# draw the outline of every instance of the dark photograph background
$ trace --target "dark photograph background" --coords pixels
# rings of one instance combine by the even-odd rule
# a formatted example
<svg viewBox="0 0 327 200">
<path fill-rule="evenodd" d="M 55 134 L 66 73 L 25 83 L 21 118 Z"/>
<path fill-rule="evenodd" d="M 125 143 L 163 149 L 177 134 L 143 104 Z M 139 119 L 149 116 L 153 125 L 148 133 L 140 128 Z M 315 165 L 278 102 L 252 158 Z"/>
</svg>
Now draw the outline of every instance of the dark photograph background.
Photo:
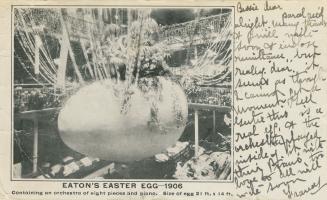
<svg viewBox="0 0 327 200">
<path fill-rule="evenodd" d="M 232 128 L 232 118 L 231 107 L 232 103 L 233 41 L 233 9 L 228 7 L 214 8 L 47 8 L 30 8 L 18 7 L 13 9 L 14 60 L 13 101 L 14 109 L 13 155 L 12 179 L 161 179 L 230 181 L 232 174 Z M 118 108 L 129 121 L 122 126 L 117 115 L 112 111 Z M 150 103 L 141 105 L 136 96 L 139 90 Z M 142 114 L 142 110 L 150 116 L 148 122 Z M 114 104 L 117 92 L 121 103 Z M 107 124 L 114 124 L 108 129 Z M 78 112 L 73 112 L 75 106 Z"/>
</svg>

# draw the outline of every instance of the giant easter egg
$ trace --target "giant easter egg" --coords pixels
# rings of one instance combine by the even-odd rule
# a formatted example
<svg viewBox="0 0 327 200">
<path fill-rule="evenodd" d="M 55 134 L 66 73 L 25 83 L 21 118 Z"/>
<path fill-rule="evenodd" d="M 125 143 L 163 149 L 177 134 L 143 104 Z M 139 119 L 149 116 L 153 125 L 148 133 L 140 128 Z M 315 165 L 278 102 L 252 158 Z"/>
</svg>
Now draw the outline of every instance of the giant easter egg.
<svg viewBox="0 0 327 200">
<path fill-rule="evenodd" d="M 171 145 L 175 144 L 183 132 L 187 118 L 187 99 L 181 87 L 177 84 L 168 79 L 161 77 L 139 79 L 139 83 L 128 87 L 126 82 L 116 82 L 109 80 L 95 82 L 82 88 L 75 94 L 69 98 L 61 110 L 58 117 L 58 125 L 59 133 L 64 143 L 71 148 L 76 151 L 86 155 L 112 161 L 129 161 L 140 160 L 154 155 L 161 152 Z"/>
</svg>

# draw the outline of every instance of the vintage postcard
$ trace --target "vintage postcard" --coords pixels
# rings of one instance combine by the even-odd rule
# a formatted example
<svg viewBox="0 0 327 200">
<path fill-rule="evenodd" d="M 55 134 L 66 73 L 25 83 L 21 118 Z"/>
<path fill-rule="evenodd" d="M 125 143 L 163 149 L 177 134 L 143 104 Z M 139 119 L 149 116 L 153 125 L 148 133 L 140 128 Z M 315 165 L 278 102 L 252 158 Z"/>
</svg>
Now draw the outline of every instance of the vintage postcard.
<svg viewBox="0 0 327 200">
<path fill-rule="evenodd" d="M 12 1 L 0 2 L 1 25 L 0 76 L 1 103 L 0 108 L 1 121 L 0 128 L 0 199 L 212 199 L 323 199 L 327 193 L 326 124 L 327 74 L 327 41 L 326 0 L 302 1 L 183 1 L 179 2 L 167 1 Z"/>
</svg>

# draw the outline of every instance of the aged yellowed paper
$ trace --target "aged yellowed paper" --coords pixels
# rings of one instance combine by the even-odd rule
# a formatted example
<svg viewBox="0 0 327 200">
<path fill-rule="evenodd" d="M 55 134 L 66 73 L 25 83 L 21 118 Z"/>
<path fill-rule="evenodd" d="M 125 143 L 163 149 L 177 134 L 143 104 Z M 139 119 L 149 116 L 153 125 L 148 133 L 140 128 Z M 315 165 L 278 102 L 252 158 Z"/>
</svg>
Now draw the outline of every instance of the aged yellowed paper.
<svg viewBox="0 0 327 200">
<path fill-rule="evenodd" d="M 1 94 L 0 113 L 0 199 L 229 199 L 324 199 L 327 193 L 326 130 L 326 102 L 327 96 L 326 71 L 327 41 L 326 0 L 300 1 L 171 1 L 58 1 L 4 1 L 0 3 L 1 30 L 0 35 L 0 90 Z"/>
</svg>

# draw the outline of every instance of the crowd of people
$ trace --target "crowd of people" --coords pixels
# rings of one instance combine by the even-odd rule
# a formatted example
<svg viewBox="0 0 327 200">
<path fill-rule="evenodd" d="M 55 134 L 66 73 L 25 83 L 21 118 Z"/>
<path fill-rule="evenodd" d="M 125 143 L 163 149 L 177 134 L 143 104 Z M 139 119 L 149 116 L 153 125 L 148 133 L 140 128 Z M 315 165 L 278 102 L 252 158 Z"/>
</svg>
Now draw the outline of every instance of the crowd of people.
<svg viewBox="0 0 327 200">
<path fill-rule="evenodd" d="M 39 110 L 47 108 L 59 107 L 60 106 L 62 102 L 62 98 L 60 95 L 56 95 L 54 90 L 52 90 L 48 88 L 29 88 L 15 87 L 14 90 L 14 111 L 16 112 L 20 112 L 32 110 Z"/>
<path fill-rule="evenodd" d="M 196 88 L 192 90 L 186 91 L 188 98 L 191 103 L 195 103 L 206 104 L 224 106 L 231 106 L 232 101 L 231 96 L 231 90 L 229 89 L 219 90 L 221 89 L 214 89 L 208 90 L 204 88 L 198 87 L 196 87 Z"/>
<path fill-rule="evenodd" d="M 231 104 L 231 96 L 229 95 L 223 95 L 219 96 L 215 96 L 217 97 L 210 96 L 206 98 L 196 97 L 198 96 L 192 97 L 191 96 L 190 101 L 193 103 L 208 104 L 213 105 L 226 106 L 230 106 Z"/>
</svg>

